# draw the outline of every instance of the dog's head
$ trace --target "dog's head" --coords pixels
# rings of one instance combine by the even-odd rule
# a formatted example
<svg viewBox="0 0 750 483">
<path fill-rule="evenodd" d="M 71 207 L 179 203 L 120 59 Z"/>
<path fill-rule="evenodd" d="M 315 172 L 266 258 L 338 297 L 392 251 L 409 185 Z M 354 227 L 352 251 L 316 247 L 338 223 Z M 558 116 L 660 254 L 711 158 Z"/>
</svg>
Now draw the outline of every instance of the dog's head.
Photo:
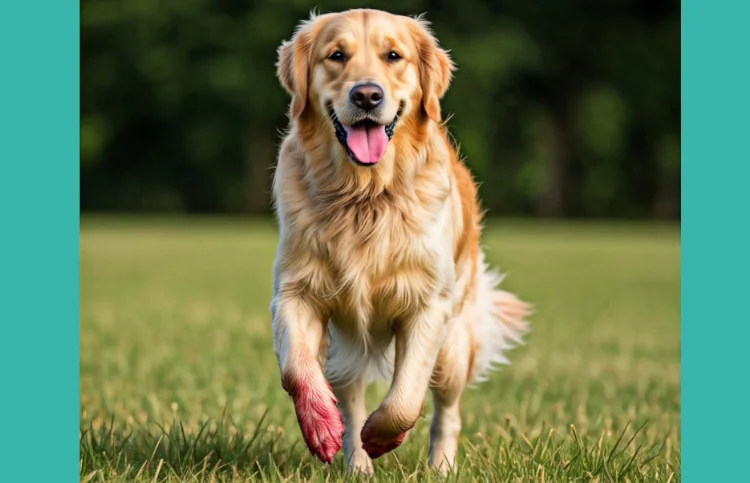
<svg viewBox="0 0 750 483">
<path fill-rule="evenodd" d="M 420 123 L 441 120 L 440 100 L 447 90 L 454 67 L 446 51 L 440 48 L 425 21 L 375 10 L 361 9 L 313 17 L 300 25 L 291 39 L 279 47 L 278 74 L 281 84 L 293 96 L 289 115 L 295 120 L 307 119 L 313 122 L 325 119 L 330 137 L 337 139 L 347 157 L 358 165 L 373 166 L 383 158 L 390 140 L 399 135 L 401 123 L 408 118 Z"/>
</svg>

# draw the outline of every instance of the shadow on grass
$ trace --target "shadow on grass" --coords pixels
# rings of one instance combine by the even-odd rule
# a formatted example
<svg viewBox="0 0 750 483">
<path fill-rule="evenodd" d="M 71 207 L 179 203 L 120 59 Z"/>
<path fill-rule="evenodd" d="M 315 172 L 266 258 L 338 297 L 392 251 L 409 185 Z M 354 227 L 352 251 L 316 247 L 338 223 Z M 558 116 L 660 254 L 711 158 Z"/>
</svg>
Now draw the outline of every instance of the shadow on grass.
<svg viewBox="0 0 750 483">
<path fill-rule="evenodd" d="M 128 432 L 113 419 L 95 429 L 92 424 L 80 431 L 81 482 L 112 481 L 334 481 L 352 480 L 344 471 L 343 458 L 339 457 L 330 468 L 309 456 L 299 440 L 292 444 L 285 442 L 278 432 L 270 431 L 263 415 L 252 434 L 243 433 L 228 417 L 216 422 L 208 421 L 195 433 L 185 431 L 183 424 L 177 421 L 166 427 L 156 424 L 140 426 Z M 634 430 L 626 427 L 620 434 L 593 439 L 581 436 L 572 425 L 568 435 L 560 435 L 552 429 L 532 439 L 508 426 L 508 436 L 492 442 L 485 439 L 463 438 L 457 471 L 448 478 L 441 478 L 426 467 L 423 459 L 393 457 L 386 462 L 376 464 L 376 474 L 369 481 L 669 481 L 680 481 L 679 454 L 676 460 L 660 458 L 665 443 L 637 444 L 638 438 L 646 424 Z"/>
</svg>

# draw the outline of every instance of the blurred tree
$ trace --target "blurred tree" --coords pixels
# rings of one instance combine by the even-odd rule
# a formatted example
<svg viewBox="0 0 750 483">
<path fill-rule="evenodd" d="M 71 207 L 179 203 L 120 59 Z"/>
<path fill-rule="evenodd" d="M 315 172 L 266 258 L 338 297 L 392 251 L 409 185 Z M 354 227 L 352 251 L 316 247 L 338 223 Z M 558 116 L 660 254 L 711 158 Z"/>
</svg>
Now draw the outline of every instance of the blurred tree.
<svg viewBox="0 0 750 483">
<path fill-rule="evenodd" d="M 491 214 L 573 216 L 680 217 L 680 4 L 676 1 L 621 0 L 533 2 L 513 0 L 447 2 L 440 0 L 375 1 L 366 6 L 412 15 L 425 12 L 443 46 L 450 49 L 459 69 L 444 102 L 453 134 L 481 184 L 480 193 Z M 225 212 L 269 212 L 268 190 L 281 130 L 285 129 L 287 97 L 275 78 L 276 47 L 290 36 L 297 22 L 309 16 L 310 4 L 297 0 L 281 0 L 275 3 L 229 0 L 91 0 L 81 4 L 81 178 L 82 210 Z M 363 6 L 352 0 L 332 0 L 320 10 L 334 11 Z"/>
</svg>

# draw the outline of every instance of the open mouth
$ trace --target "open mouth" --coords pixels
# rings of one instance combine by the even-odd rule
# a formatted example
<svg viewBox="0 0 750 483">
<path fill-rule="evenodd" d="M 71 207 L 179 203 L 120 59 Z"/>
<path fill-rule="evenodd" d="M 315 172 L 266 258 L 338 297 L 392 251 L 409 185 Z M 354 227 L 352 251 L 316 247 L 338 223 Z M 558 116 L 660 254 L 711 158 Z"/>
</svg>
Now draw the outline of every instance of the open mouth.
<svg viewBox="0 0 750 483">
<path fill-rule="evenodd" d="M 373 166 L 382 159 L 389 141 L 393 137 L 395 126 L 403 109 L 402 105 L 393 121 L 387 125 L 380 124 L 368 119 L 356 123 L 350 126 L 343 125 L 338 119 L 332 107 L 329 107 L 329 114 L 333 123 L 337 139 L 345 149 L 350 159 L 357 164 L 365 166 Z"/>
</svg>

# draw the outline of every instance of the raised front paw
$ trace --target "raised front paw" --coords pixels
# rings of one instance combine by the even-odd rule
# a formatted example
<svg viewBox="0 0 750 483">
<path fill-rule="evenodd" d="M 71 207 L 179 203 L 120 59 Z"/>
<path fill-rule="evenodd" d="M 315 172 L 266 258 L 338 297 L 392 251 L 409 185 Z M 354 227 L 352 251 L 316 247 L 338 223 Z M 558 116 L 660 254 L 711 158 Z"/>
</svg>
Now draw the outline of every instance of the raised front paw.
<svg viewBox="0 0 750 483">
<path fill-rule="evenodd" d="M 401 425 L 395 423 L 381 408 L 370 416 L 366 422 L 361 432 L 362 447 L 367 453 L 370 458 L 375 459 L 393 450 L 402 444 L 414 423 L 409 424 L 405 428 Z"/>
<path fill-rule="evenodd" d="M 314 384 L 304 380 L 297 380 L 290 384 L 283 385 L 294 401 L 296 415 L 303 437 L 310 452 L 324 462 L 331 464 L 336 453 L 342 448 L 345 427 L 333 392 L 327 384 Z"/>
</svg>

